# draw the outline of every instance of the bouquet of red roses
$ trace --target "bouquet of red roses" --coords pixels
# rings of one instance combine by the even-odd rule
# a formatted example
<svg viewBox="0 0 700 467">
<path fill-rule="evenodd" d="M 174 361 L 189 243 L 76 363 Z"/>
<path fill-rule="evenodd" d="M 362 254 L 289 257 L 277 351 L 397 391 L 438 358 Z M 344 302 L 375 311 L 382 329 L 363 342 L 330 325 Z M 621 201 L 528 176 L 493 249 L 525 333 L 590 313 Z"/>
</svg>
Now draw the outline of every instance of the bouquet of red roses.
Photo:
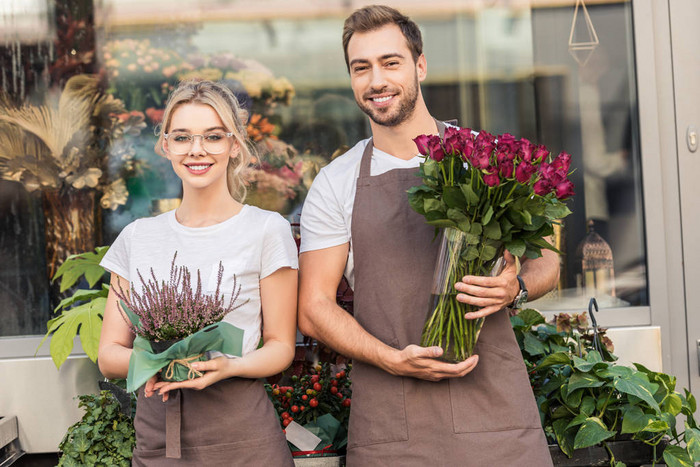
<svg viewBox="0 0 700 467">
<path fill-rule="evenodd" d="M 476 133 L 471 130 L 448 127 L 443 138 L 436 135 L 421 135 L 413 140 L 424 159 L 419 168 L 423 183 L 408 190 L 409 202 L 413 209 L 424 216 L 428 223 L 443 231 L 441 248 L 434 278 L 430 313 L 423 331 L 421 345 L 443 347 L 443 359 L 455 362 L 462 361 L 472 355 L 484 319 L 464 320 L 465 313 L 476 311 L 475 307 L 457 301 L 454 285 L 466 275 L 497 275 L 500 259 L 505 249 L 517 257 L 540 257 L 542 248 L 557 251 L 545 238 L 553 234 L 553 223 L 571 213 L 564 201 L 574 195 L 573 184 L 568 178 L 571 156 L 564 152 L 554 157 L 547 148 L 524 139 L 518 139 L 507 133 L 496 137 L 486 132 Z"/>
</svg>

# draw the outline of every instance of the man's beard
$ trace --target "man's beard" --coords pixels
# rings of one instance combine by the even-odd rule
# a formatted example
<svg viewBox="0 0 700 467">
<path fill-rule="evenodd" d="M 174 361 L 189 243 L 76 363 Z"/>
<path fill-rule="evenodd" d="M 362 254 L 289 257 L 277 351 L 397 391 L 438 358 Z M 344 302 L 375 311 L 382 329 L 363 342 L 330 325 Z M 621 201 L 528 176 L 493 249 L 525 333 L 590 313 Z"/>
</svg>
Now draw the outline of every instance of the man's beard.
<svg viewBox="0 0 700 467">
<path fill-rule="evenodd" d="M 365 104 L 364 100 L 361 102 L 356 99 L 357 104 L 362 111 L 369 116 L 371 120 L 380 125 L 389 127 L 393 127 L 402 123 L 412 115 L 418 98 L 418 80 L 416 76 L 414 85 L 410 88 L 406 89 L 406 93 L 400 98 L 399 107 L 393 114 L 388 112 L 390 109 L 377 109 L 372 107 L 371 104 Z M 372 91 L 372 94 L 377 94 L 381 92 Z"/>
</svg>

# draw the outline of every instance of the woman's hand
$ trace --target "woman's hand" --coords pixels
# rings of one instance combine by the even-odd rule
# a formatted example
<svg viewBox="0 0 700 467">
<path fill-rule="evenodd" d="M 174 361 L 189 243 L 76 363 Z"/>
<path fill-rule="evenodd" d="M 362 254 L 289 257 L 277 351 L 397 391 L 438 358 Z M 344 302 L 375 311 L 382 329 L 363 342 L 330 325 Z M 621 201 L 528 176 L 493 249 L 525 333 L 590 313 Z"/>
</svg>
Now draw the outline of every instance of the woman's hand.
<svg viewBox="0 0 700 467">
<path fill-rule="evenodd" d="M 156 391 L 163 396 L 163 401 L 167 401 L 168 392 L 175 389 L 186 388 L 190 389 L 201 390 L 221 380 L 234 376 L 235 359 L 231 359 L 223 356 L 205 361 L 199 361 L 191 363 L 192 369 L 204 373 L 200 377 L 180 382 L 153 381 L 157 376 L 152 377 L 146 384 L 145 393 L 148 398 L 149 385 L 153 380 L 152 389 L 154 393 Z"/>
</svg>

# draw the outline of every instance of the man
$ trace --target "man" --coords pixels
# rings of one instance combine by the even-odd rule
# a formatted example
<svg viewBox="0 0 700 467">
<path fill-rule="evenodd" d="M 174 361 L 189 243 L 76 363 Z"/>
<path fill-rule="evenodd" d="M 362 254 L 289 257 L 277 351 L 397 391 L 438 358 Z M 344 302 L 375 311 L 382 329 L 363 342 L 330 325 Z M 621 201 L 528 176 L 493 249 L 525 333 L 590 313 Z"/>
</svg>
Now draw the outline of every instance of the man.
<svg viewBox="0 0 700 467">
<path fill-rule="evenodd" d="M 349 465 L 446 465 L 514 465 L 541 466 L 552 465 L 527 374 L 504 307 L 512 304 L 526 289 L 533 298 L 552 289 L 558 277 L 558 258 L 546 250 L 538 260 L 523 260 L 520 282 L 516 275 L 514 258 L 506 252 L 507 268 L 497 277 L 466 276 L 456 286 L 459 300 L 482 308 L 469 318 L 487 316 L 474 356 L 455 365 L 437 360 L 443 349 L 419 347 L 420 333 L 427 313 L 438 242 L 433 241 L 434 229 L 409 207 L 406 190 L 420 181 L 415 175 L 420 161 L 412 139 L 421 134 L 444 132 L 444 124 L 435 122 L 424 103 L 419 83 L 425 79 L 427 71 L 420 32 L 415 23 L 392 8 L 372 5 L 356 11 L 344 22 L 343 45 L 356 103 L 369 116 L 373 139 L 362 141 L 322 170 L 315 180 L 302 210 L 301 231 L 299 327 L 304 334 L 317 338 L 353 360 L 353 398 L 347 460 Z M 343 273 L 355 291 L 354 318 L 336 305 L 336 290 Z"/>
</svg>

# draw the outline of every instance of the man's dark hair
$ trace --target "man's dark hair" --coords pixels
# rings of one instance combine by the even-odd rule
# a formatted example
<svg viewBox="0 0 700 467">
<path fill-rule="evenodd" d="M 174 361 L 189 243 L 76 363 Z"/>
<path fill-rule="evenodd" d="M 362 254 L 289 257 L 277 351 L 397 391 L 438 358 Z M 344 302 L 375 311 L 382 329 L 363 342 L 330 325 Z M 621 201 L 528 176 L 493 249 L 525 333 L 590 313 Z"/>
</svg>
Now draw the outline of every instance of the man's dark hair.
<svg viewBox="0 0 700 467">
<path fill-rule="evenodd" d="M 389 24 L 394 24 L 399 27 L 406 40 L 415 63 L 422 52 L 423 46 L 421 33 L 416 23 L 395 9 L 384 5 L 371 5 L 359 9 L 354 12 L 345 20 L 342 38 L 346 64 L 349 71 L 348 46 L 349 42 L 354 33 L 359 32 L 359 33 L 371 31 L 382 27 Z"/>
</svg>

